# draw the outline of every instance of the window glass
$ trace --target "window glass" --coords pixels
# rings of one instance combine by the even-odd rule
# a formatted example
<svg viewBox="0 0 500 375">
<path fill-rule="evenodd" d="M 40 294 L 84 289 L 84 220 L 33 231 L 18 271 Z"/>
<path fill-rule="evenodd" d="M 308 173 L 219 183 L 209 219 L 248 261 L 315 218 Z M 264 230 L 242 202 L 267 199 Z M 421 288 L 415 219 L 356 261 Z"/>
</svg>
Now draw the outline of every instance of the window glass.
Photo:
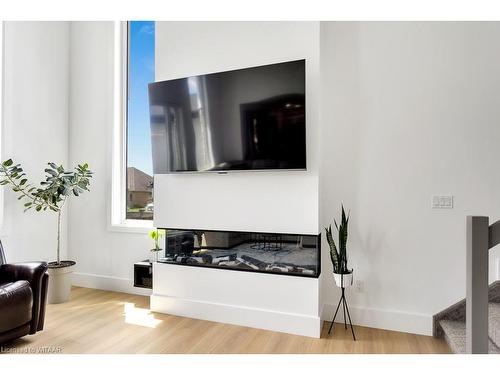
<svg viewBox="0 0 500 375">
<path fill-rule="evenodd" d="M 149 117 L 148 84 L 154 81 L 155 72 L 154 68 L 155 58 L 155 21 L 129 21 L 128 26 L 128 72 L 127 125 L 127 182 L 126 219 L 152 220 L 154 211 L 153 192 L 152 154 L 151 149 L 151 135 Z"/>
</svg>

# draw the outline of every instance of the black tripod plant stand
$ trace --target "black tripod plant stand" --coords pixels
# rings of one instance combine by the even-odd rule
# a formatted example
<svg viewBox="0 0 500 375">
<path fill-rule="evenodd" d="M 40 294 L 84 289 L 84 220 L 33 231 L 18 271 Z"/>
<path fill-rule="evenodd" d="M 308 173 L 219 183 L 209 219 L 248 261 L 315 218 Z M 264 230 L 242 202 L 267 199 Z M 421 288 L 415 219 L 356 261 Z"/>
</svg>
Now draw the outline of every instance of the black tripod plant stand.
<svg viewBox="0 0 500 375">
<path fill-rule="evenodd" d="M 332 330 L 333 326 L 333 325 L 341 304 L 342 304 L 343 308 L 344 324 L 346 330 L 347 330 L 346 311 L 354 342 L 355 341 L 356 341 L 355 333 L 353 327 L 348 307 L 347 301 L 345 295 L 345 287 L 341 286 L 341 296 L 339 301 L 333 318 L 328 332 L 329 336 Z"/>
</svg>

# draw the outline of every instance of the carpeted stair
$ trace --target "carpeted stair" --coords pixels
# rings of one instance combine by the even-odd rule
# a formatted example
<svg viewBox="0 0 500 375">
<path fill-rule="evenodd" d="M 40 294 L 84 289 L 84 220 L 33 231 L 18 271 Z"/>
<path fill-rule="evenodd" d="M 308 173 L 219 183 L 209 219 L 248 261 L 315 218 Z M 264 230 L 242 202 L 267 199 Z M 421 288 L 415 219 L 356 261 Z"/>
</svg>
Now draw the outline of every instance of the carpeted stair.
<svg viewBox="0 0 500 375">
<path fill-rule="evenodd" d="M 465 318 L 465 299 L 444 310 L 434 316 L 434 335 L 445 339 L 453 353 L 462 354 L 466 352 L 466 342 L 465 335 L 466 329 Z M 489 320 L 488 324 L 489 334 L 489 354 L 500 354 L 500 282 L 496 282 L 490 285 L 489 296 Z"/>
</svg>

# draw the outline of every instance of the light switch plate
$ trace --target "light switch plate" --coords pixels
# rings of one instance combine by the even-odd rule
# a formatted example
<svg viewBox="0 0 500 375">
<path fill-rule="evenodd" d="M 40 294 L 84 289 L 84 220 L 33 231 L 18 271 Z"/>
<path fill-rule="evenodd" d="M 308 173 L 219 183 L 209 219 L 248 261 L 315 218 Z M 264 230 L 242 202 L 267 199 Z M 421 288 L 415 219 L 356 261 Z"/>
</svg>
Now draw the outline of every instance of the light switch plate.
<svg viewBox="0 0 500 375">
<path fill-rule="evenodd" d="M 453 196 L 451 195 L 434 195 L 432 196 L 431 207 L 434 208 L 439 208 L 452 209 L 453 207 Z"/>
</svg>

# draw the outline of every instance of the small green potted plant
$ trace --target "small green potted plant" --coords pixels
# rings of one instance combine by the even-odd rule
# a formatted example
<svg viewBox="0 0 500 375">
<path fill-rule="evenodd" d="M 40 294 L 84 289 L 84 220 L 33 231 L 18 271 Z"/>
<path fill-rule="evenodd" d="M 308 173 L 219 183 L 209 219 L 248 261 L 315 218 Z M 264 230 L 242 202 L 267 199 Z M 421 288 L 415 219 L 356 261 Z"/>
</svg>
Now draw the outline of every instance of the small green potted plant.
<svg viewBox="0 0 500 375">
<path fill-rule="evenodd" d="M 10 185 L 13 191 L 19 194 L 18 199 L 23 205 L 25 212 L 33 209 L 37 212 L 51 211 L 57 213 L 57 242 L 56 261 L 48 262 L 49 272 L 48 303 L 61 303 L 69 300 L 71 285 L 71 275 L 76 261 L 60 260 L 60 241 L 63 209 L 67 200 L 71 196 L 78 196 L 89 189 L 91 179 L 93 174 L 90 170 L 87 163 L 79 165 L 71 171 L 65 170 L 63 166 L 50 162 L 45 170 L 46 178 L 38 187 L 29 183 L 26 174 L 20 164 L 15 164 L 11 158 L 0 164 L 0 185 Z"/>
<path fill-rule="evenodd" d="M 335 282 L 338 287 L 344 288 L 352 285 L 353 281 L 353 270 L 348 268 L 347 248 L 349 213 L 347 216 L 342 204 L 342 212 L 340 226 L 334 219 L 334 223 L 338 234 L 338 248 L 333 237 L 331 225 L 325 229 L 326 233 L 326 237 L 330 248 L 330 256 L 332 263 Z"/>
<path fill-rule="evenodd" d="M 166 234 L 166 230 L 164 229 L 160 229 L 156 228 L 149 232 L 149 237 L 153 240 L 154 244 L 154 248 L 151 249 L 151 252 L 154 253 L 154 257 L 150 258 L 151 263 L 159 261 L 158 260 L 158 255 L 161 250 L 163 250 L 160 246 L 159 242 Z"/>
</svg>

